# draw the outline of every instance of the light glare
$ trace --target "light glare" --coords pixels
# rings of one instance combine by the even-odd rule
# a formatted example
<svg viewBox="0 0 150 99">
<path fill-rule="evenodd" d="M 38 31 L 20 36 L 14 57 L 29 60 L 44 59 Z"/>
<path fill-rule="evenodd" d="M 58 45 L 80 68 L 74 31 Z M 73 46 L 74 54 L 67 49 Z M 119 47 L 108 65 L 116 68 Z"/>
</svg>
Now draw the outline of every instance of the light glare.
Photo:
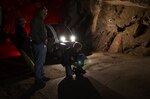
<svg viewBox="0 0 150 99">
<path fill-rule="evenodd" d="M 65 36 L 61 36 L 60 39 L 62 42 L 65 42 L 66 40 Z"/>
<path fill-rule="evenodd" d="M 73 43 L 76 39 L 76 38 L 73 34 L 70 39 Z"/>
</svg>

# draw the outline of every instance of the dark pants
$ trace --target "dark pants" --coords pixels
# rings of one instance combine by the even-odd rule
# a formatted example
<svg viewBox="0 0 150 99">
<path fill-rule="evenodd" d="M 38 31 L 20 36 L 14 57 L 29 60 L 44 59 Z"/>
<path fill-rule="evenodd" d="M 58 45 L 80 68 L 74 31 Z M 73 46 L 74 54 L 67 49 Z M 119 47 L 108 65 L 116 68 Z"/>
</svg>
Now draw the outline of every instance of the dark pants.
<svg viewBox="0 0 150 99">
<path fill-rule="evenodd" d="M 43 67 L 45 62 L 47 49 L 46 45 L 42 44 L 44 43 L 37 44 L 33 43 L 32 47 L 33 46 L 34 59 L 35 63 L 35 74 L 36 80 L 41 81 L 42 81 L 42 79 L 44 76 L 44 68 Z"/>
<path fill-rule="evenodd" d="M 71 67 L 71 65 L 65 65 L 66 75 L 67 76 L 72 76 L 73 75 L 73 71 Z"/>
<path fill-rule="evenodd" d="M 66 55 L 63 59 L 63 64 L 62 64 L 65 68 L 66 76 L 72 76 L 73 75 L 73 71 L 71 67 L 70 60 L 70 59 L 69 55 Z"/>
</svg>

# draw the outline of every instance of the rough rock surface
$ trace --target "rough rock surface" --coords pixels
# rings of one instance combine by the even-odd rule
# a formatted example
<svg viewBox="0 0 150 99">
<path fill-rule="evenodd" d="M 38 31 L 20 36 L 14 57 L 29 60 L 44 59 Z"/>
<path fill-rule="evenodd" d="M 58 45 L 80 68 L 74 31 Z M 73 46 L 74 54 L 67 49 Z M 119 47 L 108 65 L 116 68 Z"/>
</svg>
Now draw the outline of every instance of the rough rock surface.
<svg viewBox="0 0 150 99">
<path fill-rule="evenodd" d="M 110 1 L 104 3 L 101 11 L 101 15 L 99 17 L 97 21 L 98 21 L 97 29 L 95 33 L 97 35 L 101 35 L 103 31 L 104 36 L 99 36 L 99 40 L 102 41 L 101 37 L 102 38 L 104 38 L 108 35 L 114 33 L 116 33 L 115 38 L 114 36 L 110 43 L 110 41 L 110 39 L 104 42 L 97 44 L 101 47 L 98 47 L 97 50 L 103 50 L 104 48 L 102 47 L 104 44 L 109 42 L 109 46 L 107 46 L 108 51 L 116 53 L 117 52 L 127 53 L 137 55 L 149 55 L 150 45 L 149 47 L 150 37 L 150 17 L 149 19 L 150 10 L 146 6 L 136 5 L 135 5 L 130 2 L 124 2 L 126 3 L 122 5 L 122 2 L 117 4 L 118 3 L 114 4 Z M 118 40 L 118 35 L 121 38 L 119 39 Z M 120 50 L 117 49 L 119 48 Z"/>
<path fill-rule="evenodd" d="M 65 23 L 71 27 L 77 34 L 79 36 L 79 40 L 84 44 L 84 48 L 88 51 L 94 50 L 99 51 L 107 51 L 117 53 L 115 52 L 127 53 L 137 55 L 150 55 L 150 32 L 150 15 L 150 2 L 147 0 L 130 0 L 126 1 L 122 0 L 85 0 L 79 1 L 81 0 L 74 1 L 76 0 L 70 0 L 70 3 L 67 4 L 70 5 L 69 9 L 66 15 Z M 118 35 L 119 37 L 121 39 L 118 39 Z"/>
</svg>

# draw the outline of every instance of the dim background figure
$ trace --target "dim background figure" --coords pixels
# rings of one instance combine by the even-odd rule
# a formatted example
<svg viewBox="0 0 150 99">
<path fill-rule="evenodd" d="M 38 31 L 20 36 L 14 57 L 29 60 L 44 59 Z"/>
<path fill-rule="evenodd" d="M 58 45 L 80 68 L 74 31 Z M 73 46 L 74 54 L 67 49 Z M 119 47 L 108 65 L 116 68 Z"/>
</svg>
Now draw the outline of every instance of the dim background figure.
<svg viewBox="0 0 150 99">
<path fill-rule="evenodd" d="M 16 24 L 15 32 L 14 35 L 14 39 L 13 40 L 17 48 L 20 52 L 23 51 L 32 59 L 33 59 L 32 51 L 30 39 L 27 35 L 26 29 L 25 28 L 26 22 L 25 18 L 24 18 L 20 16 L 21 17 L 18 17 Z"/>
</svg>

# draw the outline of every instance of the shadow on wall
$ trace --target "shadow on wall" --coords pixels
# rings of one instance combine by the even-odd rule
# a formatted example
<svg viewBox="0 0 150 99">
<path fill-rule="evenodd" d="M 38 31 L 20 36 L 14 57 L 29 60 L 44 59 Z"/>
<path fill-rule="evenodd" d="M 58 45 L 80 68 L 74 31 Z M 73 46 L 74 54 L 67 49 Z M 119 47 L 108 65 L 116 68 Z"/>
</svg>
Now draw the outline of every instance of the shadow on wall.
<svg viewBox="0 0 150 99">
<path fill-rule="evenodd" d="M 87 78 L 84 77 L 84 78 L 73 80 L 67 80 L 65 79 L 60 82 L 58 86 L 58 99 L 102 99 L 102 98 L 98 92 L 90 82 Z"/>
<path fill-rule="evenodd" d="M 139 26 L 138 26 L 136 31 L 133 36 L 135 38 L 141 35 L 146 32 L 146 31 L 148 28 L 148 26 L 144 24 L 139 24 Z"/>
</svg>

